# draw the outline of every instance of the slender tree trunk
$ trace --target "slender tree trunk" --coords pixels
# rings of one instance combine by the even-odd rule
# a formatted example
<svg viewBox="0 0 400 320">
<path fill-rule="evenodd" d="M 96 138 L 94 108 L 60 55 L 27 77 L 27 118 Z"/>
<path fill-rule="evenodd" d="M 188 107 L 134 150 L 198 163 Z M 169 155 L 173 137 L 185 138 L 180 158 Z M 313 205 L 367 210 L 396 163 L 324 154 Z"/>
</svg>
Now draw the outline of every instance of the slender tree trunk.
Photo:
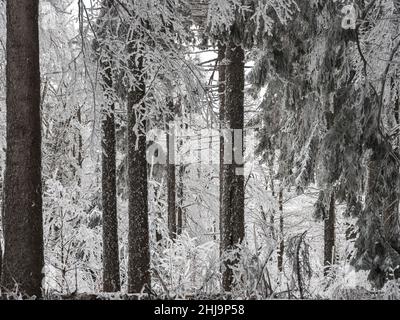
<svg viewBox="0 0 400 320">
<path fill-rule="evenodd" d="M 222 238 L 222 232 L 224 212 L 223 201 L 223 185 L 224 155 L 224 139 L 223 130 L 227 128 L 225 128 L 225 104 L 226 74 L 225 57 L 226 49 L 226 45 L 219 43 L 218 52 L 218 68 L 219 76 L 218 83 L 219 105 L 220 136 L 220 161 L 219 174 L 220 196 L 220 202 L 219 215 L 220 221 L 219 221 L 221 240 Z M 221 244 L 221 255 L 223 252 L 223 247 Z"/>
<path fill-rule="evenodd" d="M 168 143 L 167 152 L 168 161 L 167 168 L 167 187 L 168 219 L 168 225 L 169 235 L 171 239 L 175 239 L 177 232 L 176 197 L 176 175 L 175 164 L 173 164 L 173 160 L 170 158 L 174 152 L 173 147 L 171 151 L 171 142 L 175 138 L 169 134 L 167 134 L 167 145 Z"/>
<path fill-rule="evenodd" d="M 2 257 L 3 259 L 2 244 L 0 240 L 0 242 L 0 275 L 1 277 L 2 269 Z"/>
<path fill-rule="evenodd" d="M 81 106 L 79 106 L 77 112 L 77 118 L 79 126 L 78 137 L 78 153 L 77 158 L 78 166 L 81 170 L 82 169 L 83 159 L 83 142 L 81 130 L 82 120 L 82 113 Z M 81 184 L 81 180 L 79 176 L 79 185 Z"/>
<path fill-rule="evenodd" d="M 336 220 L 335 207 L 335 196 L 334 192 L 332 192 L 329 205 L 329 209 L 326 211 L 327 215 L 324 218 L 324 272 L 325 276 L 329 274 L 332 265 L 335 261 L 335 224 Z"/>
<path fill-rule="evenodd" d="M 335 207 L 335 194 L 332 190 L 329 201 L 329 207 L 325 208 L 324 223 L 324 275 L 327 276 L 330 272 L 332 268 L 331 267 L 334 262 L 335 248 L 335 224 L 336 220 Z M 327 130 L 330 130 L 334 126 L 335 120 L 335 116 L 334 112 L 325 112 L 325 116 L 327 124 Z M 327 190 L 323 193 L 327 194 Z"/>
<path fill-rule="evenodd" d="M 231 250 L 241 243 L 245 236 L 244 219 L 244 202 L 243 149 L 244 106 L 244 61 L 245 55 L 242 47 L 232 43 L 227 47 L 226 54 L 226 58 L 227 62 L 226 71 L 225 109 L 224 116 L 226 124 L 233 131 L 227 142 L 226 138 L 224 138 L 224 162 L 222 176 L 222 209 L 220 221 L 221 221 L 221 251 L 224 252 Z M 223 287 L 226 291 L 230 291 L 232 287 L 233 276 L 231 268 L 235 261 L 227 262 L 223 274 Z M 231 147 L 227 148 L 228 142 L 232 142 Z M 231 157 L 232 161 L 227 160 Z"/>
<path fill-rule="evenodd" d="M 269 223 L 270 225 L 269 229 L 271 238 L 274 240 L 276 239 L 275 230 L 275 211 L 276 210 L 272 209 L 270 215 Z M 263 214 L 265 222 L 266 220 L 267 222 L 266 217 L 267 219 L 265 212 Z"/>
<path fill-rule="evenodd" d="M 179 172 L 178 174 L 179 178 L 177 194 L 178 198 L 177 219 L 177 235 L 181 235 L 183 231 L 184 211 L 184 207 L 183 209 L 184 203 L 184 189 L 183 191 L 184 186 L 183 181 L 185 170 L 184 164 L 182 163 L 181 163 L 179 168 Z"/>
<path fill-rule="evenodd" d="M 167 201 L 168 221 L 168 225 L 169 235 L 171 239 L 175 239 L 177 232 L 176 197 L 176 175 L 175 152 L 175 128 L 171 127 L 170 123 L 173 119 L 172 115 L 168 120 L 167 133 L 166 137 L 167 143 Z M 174 105 L 172 99 L 168 103 L 168 107 L 171 113 L 174 111 Z"/>
<path fill-rule="evenodd" d="M 181 160 L 179 163 L 179 168 L 178 175 L 179 179 L 177 189 L 178 204 L 177 213 L 177 224 L 178 222 L 177 231 L 178 235 L 182 235 L 186 222 L 186 211 L 184 207 L 184 179 L 186 168 L 184 163 Z M 183 118 L 183 110 L 180 102 L 177 107 L 177 111 L 181 119 L 181 128 L 188 130 L 188 124 L 185 124 Z M 184 144 L 184 139 L 182 136 L 179 142 L 179 148 L 178 152 L 182 153 L 182 151 Z"/>
<path fill-rule="evenodd" d="M 2 181 L 1 186 L 1 221 L 4 221 L 4 197 L 5 199 L 4 190 L 4 181 Z M 2 268 L 3 253 L 2 246 L 2 240 L 1 242 L 2 236 L 4 234 L 0 234 L 0 280 L 1 282 Z M 1 177 L 1 172 L 0 175 Z M 1 167 L 0 169 L 1 171 Z M 3 226 L 3 223 L 2 224 Z"/>
<path fill-rule="evenodd" d="M 283 188 L 280 188 L 278 199 L 279 215 L 279 235 L 280 243 L 279 241 L 278 262 L 278 268 L 279 272 L 283 272 L 283 260 L 285 247 L 284 234 L 284 225 L 283 204 Z"/>
<path fill-rule="evenodd" d="M 136 80 L 140 82 L 139 86 L 140 87 L 129 93 L 128 102 L 128 173 L 129 204 L 128 206 L 129 224 L 128 247 L 129 254 L 128 263 L 128 289 L 129 293 L 140 293 L 144 286 L 150 286 L 150 258 L 149 235 L 148 210 L 148 189 L 147 172 L 146 149 L 146 135 L 145 106 L 142 100 L 145 95 L 145 85 L 143 77 L 143 59 L 139 58 L 137 64 L 133 62 L 132 70 L 135 70 Z"/>
<path fill-rule="evenodd" d="M 159 186 L 155 186 L 154 188 L 155 198 L 156 196 L 157 211 L 156 215 L 159 222 L 159 223 L 163 220 L 162 213 L 161 209 L 163 205 L 161 200 L 160 199 L 162 195 L 162 191 L 161 191 L 163 188 Z M 158 224 L 157 223 L 156 234 L 156 241 L 157 243 L 161 241 L 162 239 L 162 235 L 160 231 L 159 230 Z"/>
<path fill-rule="evenodd" d="M 42 272 L 44 263 L 43 244 L 41 166 L 41 130 L 40 107 L 40 74 L 38 24 L 38 0 L 21 0 L 19 1 L 7 1 L 7 152 L 5 181 L 4 234 L 5 245 L 4 250 L 3 271 L 1 280 L 3 288 L 13 290 L 17 285 L 19 291 L 31 295 L 41 296 Z"/>
<path fill-rule="evenodd" d="M 273 157 L 270 157 L 268 167 L 270 179 L 269 182 L 272 197 L 275 198 L 276 196 L 274 180 L 274 171 L 273 166 L 274 168 L 274 162 Z M 275 223 L 275 218 L 276 212 L 274 208 L 272 208 L 270 215 L 270 234 L 272 238 L 272 239 L 276 240 Z M 282 223 L 279 225 L 282 226 L 282 234 L 283 232 L 283 214 L 281 214 L 280 217 L 282 216 Z M 266 189 L 268 192 L 268 180 L 266 180 Z M 279 212 L 283 213 L 283 202 L 282 204 L 282 211 Z M 266 222 L 266 215 L 264 211 L 265 219 L 264 219 Z M 281 218 L 280 221 L 281 222 Z"/>
<path fill-rule="evenodd" d="M 103 133 L 102 146 L 103 151 L 102 156 L 102 195 L 103 217 L 103 288 L 104 292 L 116 292 L 120 291 L 119 251 L 118 242 L 118 225 L 117 206 L 116 183 L 116 148 L 115 125 L 114 104 L 112 104 L 103 112 L 102 129 Z M 111 65 L 108 63 L 103 66 L 104 73 L 103 78 L 105 91 L 111 89 L 113 85 L 112 80 Z"/>
</svg>

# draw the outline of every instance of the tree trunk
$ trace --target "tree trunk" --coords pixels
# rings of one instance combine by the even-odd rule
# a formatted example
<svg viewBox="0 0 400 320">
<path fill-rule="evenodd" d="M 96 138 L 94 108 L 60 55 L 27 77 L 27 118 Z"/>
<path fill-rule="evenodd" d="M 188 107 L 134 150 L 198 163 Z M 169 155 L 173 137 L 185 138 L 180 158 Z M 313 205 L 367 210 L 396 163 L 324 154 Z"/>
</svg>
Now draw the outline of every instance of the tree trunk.
<svg viewBox="0 0 400 320">
<path fill-rule="evenodd" d="M 102 146 L 103 151 L 102 156 L 102 195 L 103 217 L 103 288 L 104 292 L 116 292 L 120 291 L 119 251 L 118 242 L 118 225 L 117 206 L 116 183 L 116 147 L 115 126 L 114 103 L 109 106 L 110 110 L 105 109 L 103 112 L 102 129 L 103 133 Z M 107 62 L 103 67 L 104 76 L 103 74 L 104 88 L 105 92 L 111 89 L 113 85 L 112 80 L 111 65 Z"/>
<path fill-rule="evenodd" d="M 325 212 L 328 214 L 324 218 L 324 273 L 326 277 L 329 273 L 332 265 L 335 261 L 335 224 L 336 220 L 335 207 L 335 195 L 332 191 L 329 206 L 329 210 Z"/>
<path fill-rule="evenodd" d="M 150 285 L 150 257 L 149 236 L 148 213 L 148 189 L 147 172 L 146 149 L 146 135 L 145 106 L 142 100 L 145 95 L 145 85 L 143 75 L 143 59 L 139 58 L 137 64 L 134 61 L 131 70 L 135 70 L 136 79 L 139 83 L 138 87 L 129 93 L 128 102 L 128 180 L 129 203 L 128 206 L 129 224 L 128 247 L 129 256 L 128 261 L 128 293 L 140 293 L 144 286 Z"/>
<path fill-rule="evenodd" d="M 1 222 L 4 221 L 4 201 L 5 197 L 4 192 L 4 180 L 3 180 L 0 186 L 1 188 L 1 214 L 0 219 Z M 0 234 L 0 280 L 1 282 L 2 268 L 3 252 L 2 247 L 2 243 L 1 238 L 2 240 L 2 234 Z M 1 176 L 1 172 L 0 174 Z M 3 229 L 2 227 L 1 229 Z M 3 226 L 3 223 L 2 224 Z"/>
<path fill-rule="evenodd" d="M 283 260 L 285 247 L 284 236 L 284 226 L 283 205 L 283 188 L 281 188 L 279 192 L 278 202 L 279 212 L 279 237 L 280 241 L 279 244 L 278 259 L 277 257 L 278 263 L 278 268 L 279 272 L 283 272 Z"/>
<path fill-rule="evenodd" d="M 154 188 L 155 197 L 156 199 L 157 211 L 156 215 L 159 223 L 156 226 L 156 241 L 158 244 L 161 240 L 162 242 L 162 235 L 159 229 L 159 226 L 160 224 L 163 220 L 162 213 L 161 209 L 163 205 L 161 200 L 160 199 L 162 195 L 162 189 L 163 189 L 162 185 L 160 186 L 156 185 Z"/>
<path fill-rule="evenodd" d="M 227 63 L 226 70 L 225 110 L 224 115 L 226 124 L 231 130 L 231 134 L 229 139 L 224 138 L 224 162 L 222 174 L 222 209 L 220 221 L 221 223 L 221 252 L 225 252 L 233 249 L 243 241 L 245 235 L 244 220 L 244 200 L 243 151 L 243 136 L 242 136 L 244 124 L 244 59 L 245 57 L 243 48 L 232 43 L 227 47 L 226 54 Z M 223 287 L 226 291 L 230 291 L 232 287 L 233 276 L 231 268 L 235 261 L 226 262 L 223 274 Z M 232 142 L 232 147 L 227 148 L 228 142 Z"/>
<path fill-rule="evenodd" d="M 82 120 L 82 113 L 81 106 L 79 106 L 77 112 L 77 120 L 79 125 L 78 136 L 78 151 L 77 160 L 79 169 L 82 169 L 83 159 L 83 142 L 81 130 Z M 81 184 L 81 177 L 79 177 L 79 187 Z"/>
<path fill-rule="evenodd" d="M 181 163 L 179 169 L 179 174 L 178 172 L 179 178 L 177 194 L 178 198 L 177 219 L 177 235 L 181 235 L 183 231 L 184 211 L 184 207 L 183 209 L 184 203 L 184 192 L 183 187 L 184 189 L 183 180 L 185 171 L 185 167 L 183 163 Z"/>
<path fill-rule="evenodd" d="M 219 173 L 220 195 L 220 201 L 219 216 L 220 220 L 219 222 L 221 234 L 221 240 L 222 238 L 222 227 L 223 223 L 222 218 L 224 217 L 223 196 L 223 185 L 224 155 L 224 138 L 223 131 L 225 128 L 225 105 L 226 73 L 226 67 L 224 62 L 226 50 L 226 45 L 219 43 L 218 54 L 218 68 L 219 76 L 218 83 L 219 105 L 220 136 L 220 162 Z M 221 244 L 221 255 L 223 252 L 223 247 Z"/>
<path fill-rule="evenodd" d="M 178 176 L 179 178 L 177 189 L 178 206 L 177 211 L 177 221 L 178 225 L 177 228 L 177 234 L 180 235 L 183 233 L 184 226 L 186 225 L 186 211 L 184 207 L 184 179 L 186 168 L 184 161 L 180 161 L 179 164 Z M 181 119 L 181 128 L 188 130 L 188 124 L 185 124 L 183 118 L 183 111 L 181 103 L 177 104 L 177 111 Z M 179 142 L 179 148 L 178 152 L 182 153 L 183 145 L 184 147 L 184 139 L 182 136 Z"/>
<path fill-rule="evenodd" d="M 41 166 L 41 130 L 40 107 L 40 79 L 38 17 L 38 0 L 21 0 L 19 1 L 7 1 L 7 149 L 5 181 L 4 232 L 4 250 L 3 271 L 1 280 L 3 288 L 13 290 L 17 286 L 19 291 L 29 295 L 41 296 L 42 272 L 44 261 L 43 246 Z"/>
<path fill-rule="evenodd" d="M 81 185 L 81 178 L 82 170 L 81 172 L 83 160 L 82 152 L 83 144 L 82 136 L 81 132 L 82 118 L 81 106 L 78 106 L 76 113 L 76 117 L 77 123 L 74 128 L 74 140 L 72 144 L 72 158 L 76 161 L 71 161 L 70 167 L 72 173 L 72 177 L 76 179 L 78 187 L 82 186 Z M 79 199 L 79 192 L 74 199 L 75 200 Z M 69 121 L 70 122 L 75 118 L 72 115 Z"/>
<path fill-rule="evenodd" d="M 168 221 L 168 225 L 169 235 L 171 239 L 175 239 L 177 232 L 177 226 L 176 203 L 176 175 L 175 152 L 175 128 L 171 127 L 169 123 L 174 119 L 172 115 L 168 120 L 166 140 L 167 144 L 167 201 Z M 174 105 L 172 99 L 168 103 L 168 107 L 170 112 L 174 112 Z"/>
<path fill-rule="evenodd" d="M 2 245 L 1 236 L 0 238 L 0 277 L 1 279 L 2 269 L 2 264 L 3 254 Z"/>
<path fill-rule="evenodd" d="M 2 255 L 3 257 L 2 248 L 2 244 L 0 241 L 0 274 L 1 276 L 2 268 Z"/>
</svg>

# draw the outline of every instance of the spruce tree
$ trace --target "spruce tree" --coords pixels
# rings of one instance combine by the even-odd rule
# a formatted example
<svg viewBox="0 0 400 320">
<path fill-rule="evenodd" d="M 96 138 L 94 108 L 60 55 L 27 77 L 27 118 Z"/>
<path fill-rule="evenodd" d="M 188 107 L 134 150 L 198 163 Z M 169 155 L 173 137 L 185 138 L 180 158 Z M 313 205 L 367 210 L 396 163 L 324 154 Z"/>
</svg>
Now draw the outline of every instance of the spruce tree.
<svg viewBox="0 0 400 320">
<path fill-rule="evenodd" d="M 20 1 L 7 1 L 7 155 L 6 160 L 4 210 L 3 217 L 4 243 L 4 255 L 1 282 L 3 288 L 10 291 L 17 289 L 23 294 L 41 296 L 42 292 L 43 247 L 41 159 L 40 76 L 39 50 L 38 13 L 39 0 L 22 0 Z"/>
</svg>

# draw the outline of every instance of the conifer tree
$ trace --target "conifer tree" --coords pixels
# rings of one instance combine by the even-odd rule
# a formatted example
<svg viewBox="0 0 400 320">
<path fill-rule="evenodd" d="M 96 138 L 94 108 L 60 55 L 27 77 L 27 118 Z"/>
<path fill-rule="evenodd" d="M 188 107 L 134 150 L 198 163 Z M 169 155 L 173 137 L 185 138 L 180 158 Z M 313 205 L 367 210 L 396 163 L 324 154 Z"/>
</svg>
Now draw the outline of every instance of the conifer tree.
<svg viewBox="0 0 400 320">
<path fill-rule="evenodd" d="M 4 255 L 1 280 L 2 287 L 10 291 L 16 288 L 23 294 L 41 296 L 44 259 L 43 246 L 41 163 L 40 75 L 39 52 L 38 11 L 39 0 L 23 0 L 21 1 L 7 1 L 7 153 L 5 179 L 5 190 L 3 219 L 4 241 Z"/>
</svg>

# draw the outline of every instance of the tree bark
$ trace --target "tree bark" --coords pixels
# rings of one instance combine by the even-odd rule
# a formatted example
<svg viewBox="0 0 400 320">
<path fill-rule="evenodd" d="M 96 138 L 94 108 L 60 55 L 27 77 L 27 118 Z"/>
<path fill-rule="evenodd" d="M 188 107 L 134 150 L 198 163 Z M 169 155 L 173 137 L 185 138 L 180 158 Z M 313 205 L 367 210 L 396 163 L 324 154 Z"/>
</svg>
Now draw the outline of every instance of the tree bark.
<svg viewBox="0 0 400 320">
<path fill-rule="evenodd" d="M 0 275 L 1 277 L 2 269 L 2 257 L 3 259 L 2 244 L 0 240 L 0 242 Z"/>
<path fill-rule="evenodd" d="M 83 147 L 83 143 L 81 131 L 82 119 L 81 106 L 78 106 L 76 114 L 77 126 L 73 129 L 77 132 L 74 133 L 74 142 L 72 146 L 72 157 L 77 160 L 70 165 L 73 177 L 77 179 L 77 184 L 79 188 L 81 185 L 81 172 L 83 160 L 82 151 Z M 79 200 L 79 193 L 78 193 L 74 200 Z"/>
<path fill-rule="evenodd" d="M 184 179 L 186 168 L 184 161 L 180 161 L 179 164 L 178 176 L 179 178 L 177 188 L 178 207 L 177 210 L 177 235 L 181 235 L 186 224 L 186 211 L 184 207 Z M 181 128 L 188 129 L 188 124 L 185 124 L 183 120 L 183 111 L 181 103 L 177 104 L 177 111 L 181 119 Z M 179 148 L 178 152 L 182 152 L 184 144 L 184 139 L 182 136 L 178 143 Z"/>
<path fill-rule="evenodd" d="M 285 247 L 284 234 L 284 226 L 283 205 L 283 188 L 281 188 L 279 192 L 278 200 L 279 214 L 279 240 L 280 238 L 279 246 L 278 259 L 277 257 L 278 263 L 278 268 L 279 272 L 283 272 L 283 260 Z"/>
<path fill-rule="evenodd" d="M 184 203 L 184 186 L 183 182 L 185 170 L 185 167 L 183 163 L 181 163 L 179 168 L 179 172 L 178 174 L 179 178 L 177 194 L 178 198 L 177 219 L 177 234 L 180 235 L 182 234 L 184 226 L 183 224 L 184 218 L 184 207 L 183 209 Z"/>
<path fill-rule="evenodd" d="M 324 274 L 326 277 L 329 273 L 332 265 L 335 261 L 335 224 L 336 220 L 335 205 L 335 195 L 333 191 L 330 198 L 329 208 L 326 212 L 327 214 L 324 218 Z"/>
<path fill-rule="evenodd" d="M 4 216 L 4 207 L 5 193 L 4 195 L 5 190 L 4 185 L 5 187 L 4 181 L 4 179 L 1 184 L 1 221 L 3 226 Z M 2 267 L 3 255 L 3 251 L 1 239 L 2 239 L 1 234 L 0 235 L 0 285 L 1 283 Z M 2 233 L 4 233 L 4 230 L 2 230 Z"/>
<path fill-rule="evenodd" d="M 156 185 L 154 188 L 155 197 L 156 199 L 157 211 L 156 215 L 159 222 L 160 223 L 163 221 L 162 212 L 160 208 L 163 207 L 162 201 L 160 199 L 162 195 L 162 185 L 160 186 Z M 157 224 L 155 232 L 156 234 L 156 241 L 158 244 L 161 240 L 162 242 L 162 235 L 159 229 L 159 224 Z"/>
<path fill-rule="evenodd" d="M 227 148 L 227 141 L 224 137 L 224 162 L 222 174 L 222 212 L 220 220 L 221 224 L 221 252 L 225 252 L 233 249 L 243 241 L 245 235 L 244 220 L 244 181 L 243 170 L 244 168 L 241 157 L 243 157 L 243 136 L 242 136 L 244 124 L 244 60 L 245 56 L 243 48 L 232 43 L 230 43 L 226 51 L 226 58 L 227 62 L 226 71 L 225 109 L 224 116 L 227 126 L 231 129 L 231 134 L 232 148 Z M 229 292 L 232 288 L 233 277 L 232 268 L 236 261 L 225 262 L 225 267 L 223 273 L 223 289 Z M 233 161 L 228 161 L 230 157 Z M 236 134 L 232 132 L 236 130 Z"/>
<path fill-rule="evenodd" d="M 129 202 L 128 206 L 129 224 L 128 247 L 129 254 L 128 263 L 128 293 L 140 293 L 144 286 L 150 286 L 150 258 L 149 235 L 148 210 L 148 189 L 147 172 L 146 149 L 146 137 L 145 106 L 142 100 L 145 95 L 145 86 L 143 74 L 143 58 L 139 58 L 137 64 L 132 62 L 131 70 L 135 70 L 136 79 L 139 83 L 137 88 L 131 91 L 128 98 L 128 182 Z"/>
<path fill-rule="evenodd" d="M 78 166 L 81 170 L 82 169 L 83 159 L 83 140 L 81 131 L 82 119 L 82 113 L 81 106 L 79 106 L 77 112 L 77 118 L 79 126 L 78 135 L 78 153 L 77 158 Z M 81 184 L 81 179 L 79 176 L 79 187 Z"/>
<path fill-rule="evenodd" d="M 110 104 L 110 110 L 103 110 L 102 130 L 103 132 L 102 147 L 103 151 L 102 156 L 102 196 L 103 220 L 103 292 L 116 292 L 120 291 L 120 276 L 118 236 L 117 196 L 116 193 L 116 148 L 115 125 L 114 104 Z M 105 92 L 113 88 L 111 66 L 108 62 L 103 65 L 103 79 Z"/>
<path fill-rule="evenodd" d="M 168 221 L 168 225 L 169 235 L 171 239 L 176 239 L 177 231 L 177 223 L 176 200 L 176 175 L 175 152 L 175 128 L 170 127 L 170 122 L 174 120 L 172 115 L 168 120 L 166 139 L 167 145 L 167 201 Z M 168 107 L 170 112 L 174 112 L 174 105 L 172 99 L 168 103 Z"/>
<path fill-rule="evenodd" d="M 7 151 L 5 180 L 4 233 L 4 251 L 3 270 L 1 282 L 3 287 L 8 290 L 14 290 L 17 286 L 19 291 L 28 295 L 41 296 L 42 276 L 42 271 L 44 263 L 43 245 L 41 163 L 41 129 L 40 106 L 40 66 L 39 61 L 38 0 L 21 0 L 19 1 L 7 1 Z"/>
<path fill-rule="evenodd" d="M 224 138 L 223 131 L 225 128 L 225 105 L 226 101 L 225 97 L 226 81 L 226 70 L 225 61 L 226 45 L 219 42 L 218 53 L 218 68 L 219 76 L 218 83 L 219 105 L 220 136 L 220 161 L 219 174 L 220 196 L 220 201 L 219 216 L 220 220 L 219 223 L 221 234 L 222 236 L 222 229 L 224 213 L 223 200 L 223 185 L 224 155 Z M 223 247 L 221 244 L 221 255 L 222 253 Z"/>
</svg>

